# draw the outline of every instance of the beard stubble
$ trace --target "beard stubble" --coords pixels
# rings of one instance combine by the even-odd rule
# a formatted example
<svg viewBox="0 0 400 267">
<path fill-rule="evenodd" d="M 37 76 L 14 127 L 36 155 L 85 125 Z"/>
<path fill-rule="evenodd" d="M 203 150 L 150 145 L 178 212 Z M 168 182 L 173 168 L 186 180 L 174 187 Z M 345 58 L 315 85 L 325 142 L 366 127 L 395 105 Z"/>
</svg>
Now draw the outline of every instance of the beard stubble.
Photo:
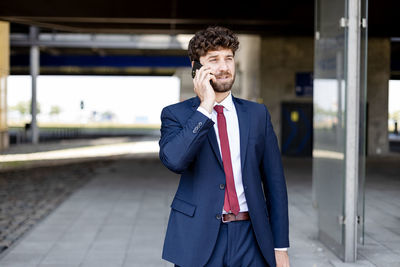
<svg viewBox="0 0 400 267">
<path fill-rule="evenodd" d="M 211 85 L 215 92 L 221 93 L 229 91 L 232 87 L 235 80 L 235 74 L 233 75 L 230 74 L 230 72 L 223 72 L 225 73 L 220 73 L 214 76 L 216 76 L 216 77 L 225 75 L 229 75 L 233 78 L 229 81 L 227 82 L 216 82 L 210 81 L 211 83 Z"/>
</svg>

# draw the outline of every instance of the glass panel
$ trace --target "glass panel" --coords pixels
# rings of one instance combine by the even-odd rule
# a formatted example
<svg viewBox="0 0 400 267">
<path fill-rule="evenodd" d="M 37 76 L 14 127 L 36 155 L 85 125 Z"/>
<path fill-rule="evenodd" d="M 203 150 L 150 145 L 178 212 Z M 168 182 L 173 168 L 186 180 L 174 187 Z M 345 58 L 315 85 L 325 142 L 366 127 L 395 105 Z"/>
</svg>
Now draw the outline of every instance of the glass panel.
<svg viewBox="0 0 400 267">
<path fill-rule="evenodd" d="M 315 48 L 314 77 L 314 137 L 313 160 L 313 199 L 318 211 L 319 235 L 320 240 L 337 254 L 343 258 L 343 226 L 342 222 L 344 213 L 345 146 L 345 99 L 346 81 L 345 76 L 346 70 L 345 66 L 346 58 L 346 30 L 340 25 L 346 23 L 340 18 L 346 18 L 346 0 L 316 0 L 316 25 Z"/>
</svg>

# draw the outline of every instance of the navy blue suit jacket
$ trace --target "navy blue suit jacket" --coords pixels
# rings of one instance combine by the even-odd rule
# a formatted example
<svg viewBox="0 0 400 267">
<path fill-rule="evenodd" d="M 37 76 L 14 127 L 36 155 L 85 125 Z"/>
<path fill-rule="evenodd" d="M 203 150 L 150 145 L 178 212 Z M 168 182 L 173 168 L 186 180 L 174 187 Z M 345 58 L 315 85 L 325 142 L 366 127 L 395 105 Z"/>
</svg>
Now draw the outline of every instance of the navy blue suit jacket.
<svg viewBox="0 0 400 267">
<path fill-rule="evenodd" d="M 221 221 L 220 216 L 223 207 L 224 197 L 224 188 L 219 186 L 225 183 L 225 176 L 221 158 L 212 120 L 197 110 L 200 103 L 199 97 L 195 97 L 180 103 L 163 108 L 161 120 L 160 158 L 164 165 L 172 171 L 181 174 L 180 182 L 175 196 L 171 205 L 171 211 L 163 249 L 163 258 L 178 265 L 186 267 L 204 266 L 210 257 L 217 238 Z M 242 179 L 249 212 L 256 239 L 264 257 L 270 266 L 276 266 L 274 248 L 289 247 L 288 228 L 288 211 L 287 194 L 280 153 L 268 110 L 264 105 L 232 97 L 239 119 Z"/>
</svg>

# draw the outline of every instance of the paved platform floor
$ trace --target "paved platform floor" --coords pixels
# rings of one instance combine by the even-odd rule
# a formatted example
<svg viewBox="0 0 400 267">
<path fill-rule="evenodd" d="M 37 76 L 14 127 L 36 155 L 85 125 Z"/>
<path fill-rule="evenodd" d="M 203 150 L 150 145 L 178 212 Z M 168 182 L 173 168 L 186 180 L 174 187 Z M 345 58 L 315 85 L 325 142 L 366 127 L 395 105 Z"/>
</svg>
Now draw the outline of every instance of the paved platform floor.
<svg viewBox="0 0 400 267">
<path fill-rule="evenodd" d="M 173 266 L 161 259 L 162 245 L 169 213 L 169 207 L 178 184 L 178 177 L 164 168 L 154 155 L 147 154 L 145 158 L 129 157 L 116 160 L 107 166 L 100 167 L 91 181 L 76 192 L 1 257 L 0 266 L 9 267 L 83 267 Z M 355 264 L 344 264 L 317 240 L 316 214 L 311 204 L 311 159 L 284 159 L 287 178 L 289 197 L 291 247 L 289 250 L 291 265 L 295 267 L 346 266 L 400 266 L 400 167 L 397 161 L 383 162 L 379 161 L 369 163 L 366 199 L 366 245 L 359 250 L 359 261 Z"/>
</svg>

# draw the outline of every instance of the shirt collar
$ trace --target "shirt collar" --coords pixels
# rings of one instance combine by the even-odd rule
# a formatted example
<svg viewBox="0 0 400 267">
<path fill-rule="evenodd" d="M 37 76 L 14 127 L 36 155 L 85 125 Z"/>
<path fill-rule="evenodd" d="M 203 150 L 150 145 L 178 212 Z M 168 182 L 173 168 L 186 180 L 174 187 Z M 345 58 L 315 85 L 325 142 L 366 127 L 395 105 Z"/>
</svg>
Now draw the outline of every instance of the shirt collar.
<svg viewBox="0 0 400 267">
<path fill-rule="evenodd" d="M 230 91 L 229 94 L 223 101 L 219 103 L 215 102 L 214 105 L 214 106 L 218 105 L 222 105 L 227 111 L 232 111 L 234 109 L 234 105 L 232 97 L 232 93 Z"/>
</svg>

